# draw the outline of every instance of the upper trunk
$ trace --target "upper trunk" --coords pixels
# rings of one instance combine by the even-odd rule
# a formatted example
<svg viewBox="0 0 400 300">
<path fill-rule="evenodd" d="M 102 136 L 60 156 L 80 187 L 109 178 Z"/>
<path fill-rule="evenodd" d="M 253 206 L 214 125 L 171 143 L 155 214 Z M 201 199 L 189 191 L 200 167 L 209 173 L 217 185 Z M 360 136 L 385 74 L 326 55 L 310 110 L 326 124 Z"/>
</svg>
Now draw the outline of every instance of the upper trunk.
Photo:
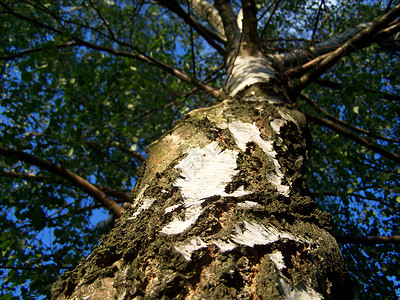
<svg viewBox="0 0 400 300">
<path fill-rule="evenodd" d="M 308 197 L 303 177 L 303 168 L 308 155 L 306 118 L 289 100 L 283 84 L 279 84 L 275 74 L 257 44 L 254 0 L 243 0 L 243 37 L 228 0 L 216 0 L 215 4 L 222 19 L 227 40 L 225 60 L 228 78 L 226 89 L 229 98 L 209 108 L 198 109 L 189 113 L 184 120 L 177 122 L 173 130 L 148 148 L 149 160 L 133 192 L 134 202 L 109 234 L 103 237 L 100 246 L 72 272 L 66 272 L 53 287 L 53 297 L 60 299 L 75 297 L 79 299 L 131 299 L 154 298 L 177 299 L 324 299 L 350 298 L 348 276 L 335 239 L 327 232 L 331 218 L 317 209 L 314 201 Z"/>
<path fill-rule="evenodd" d="M 275 83 L 274 74 L 261 55 L 247 57 L 238 55 L 233 61 L 227 88 L 231 97 L 211 107 L 191 111 L 185 119 L 176 123 L 174 129 L 149 147 L 149 160 L 134 190 L 134 205 L 122 217 L 111 232 L 102 238 L 100 246 L 72 272 L 65 273 L 53 287 L 53 297 L 59 299 L 71 298 L 86 299 L 137 299 L 147 298 L 184 299 L 324 299 L 351 298 L 347 273 L 335 239 L 327 232 L 331 218 L 317 209 L 313 200 L 308 197 L 303 177 L 303 168 L 308 152 L 306 140 L 307 132 L 304 115 L 289 103 L 283 88 Z"/>
</svg>

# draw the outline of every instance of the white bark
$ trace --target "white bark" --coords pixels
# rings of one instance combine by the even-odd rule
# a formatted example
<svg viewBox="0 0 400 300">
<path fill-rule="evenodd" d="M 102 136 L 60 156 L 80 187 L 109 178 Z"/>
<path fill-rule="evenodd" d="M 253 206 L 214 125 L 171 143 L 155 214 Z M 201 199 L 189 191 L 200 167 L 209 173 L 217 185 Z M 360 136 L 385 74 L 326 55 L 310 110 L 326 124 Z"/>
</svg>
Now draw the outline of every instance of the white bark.
<svg viewBox="0 0 400 300">
<path fill-rule="evenodd" d="M 227 61 L 228 67 L 228 80 L 227 84 L 228 90 L 228 95 L 233 97 L 239 92 L 245 88 L 252 85 L 259 83 L 268 83 L 271 79 L 276 77 L 273 70 L 270 66 L 269 61 L 265 57 L 261 55 L 257 56 L 242 56 L 238 55 L 237 57 L 232 57 Z"/>
<path fill-rule="evenodd" d="M 307 61 L 307 59 L 314 58 L 319 56 L 330 52 L 338 48 L 347 41 L 354 36 L 360 32 L 364 29 L 372 25 L 372 21 L 368 23 L 362 23 L 354 27 L 349 29 L 342 33 L 330 38 L 327 40 L 316 44 L 308 49 L 298 49 L 287 53 L 279 54 L 270 54 L 269 57 L 277 64 L 281 64 L 287 66 L 297 65 L 303 63 Z"/>
<path fill-rule="evenodd" d="M 222 21 L 217 9 L 210 3 L 206 0 L 189 0 L 189 2 L 192 8 L 197 14 L 201 18 L 208 23 L 208 25 L 212 27 L 221 38 L 226 41 L 225 33 Z M 182 4 L 187 6 L 187 0 L 177 0 Z"/>
<path fill-rule="evenodd" d="M 229 124 L 229 129 L 233 135 L 234 138 L 239 148 L 245 152 L 246 146 L 249 142 L 253 142 L 259 146 L 263 150 L 274 166 L 274 171 L 273 171 L 266 175 L 271 183 L 282 195 L 287 196 L 289 195 L 290 186 L 281 184 L 284 177 L 284 175 L 280 169 L 281 167 L 276 157 L 277 153 L 273 149 L 273 141 L 266 141 L 261 138 L 261 134 L 259 130 L 255 124 L 247 124 L 239 121 L 235 121 Z M 284 125 L 285 121 L 278 118 Z"/>
</svg>

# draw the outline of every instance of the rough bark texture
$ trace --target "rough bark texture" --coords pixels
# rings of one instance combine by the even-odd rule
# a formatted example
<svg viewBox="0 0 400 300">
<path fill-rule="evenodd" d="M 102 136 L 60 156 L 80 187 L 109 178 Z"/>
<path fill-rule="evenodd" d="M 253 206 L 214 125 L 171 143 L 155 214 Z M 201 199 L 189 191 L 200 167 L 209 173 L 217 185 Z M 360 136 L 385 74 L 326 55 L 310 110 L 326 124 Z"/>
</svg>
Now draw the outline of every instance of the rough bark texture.
<svg viewBox="0 0 400 300">
<path fill-rule="evenodd" d="M 315 203 L 307 194 L 302 172 L 307 156 L 306 130 L 305 116 L 286 100 L 280 88 L 271 84 L 255 84 L 233 98 L 227 99 L 211 107 L 193 111 L 183 120 L 177 122 L 174 129 L 149 147 L 149 159 L 141 177 L 134 190 L 134 205 L 118 220 L 115 228 L 102 238 L 100 245 L 75 270 L 63 274 L 52 290 L 53 299 L 308 299 L 351 299 L 347 271 L 335 240 L 329 233 L 330 216 L 318 210 Z"/>
</svg>

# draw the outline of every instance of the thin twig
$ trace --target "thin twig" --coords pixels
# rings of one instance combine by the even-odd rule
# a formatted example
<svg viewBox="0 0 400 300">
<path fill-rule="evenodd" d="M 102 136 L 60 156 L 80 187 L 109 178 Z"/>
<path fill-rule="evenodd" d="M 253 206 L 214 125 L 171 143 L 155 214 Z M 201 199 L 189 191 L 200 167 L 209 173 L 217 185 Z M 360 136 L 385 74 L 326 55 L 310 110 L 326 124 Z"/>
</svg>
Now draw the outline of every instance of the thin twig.
<svg viewBox="0 0 400 300">
<path fill-rule="evenodd" d="M 194 46 L 193 33 L 193 29 L 191 25 L 189 25 L 190 31 L 191 49 L 192 61 L 193 77 L 196 78 L 196 66 L 195 57 Z M 191 4 L 191 0 L 189 0 L 187 1 L 188 13 L 190 19 L 191 17 L 191 10 L 190 8 Z"/>
<path fill-rule="evenodd" d="M 339 243 L 348 244 L 361 244 L 366 245 L 387 244 L 399 244 L 400 242 L 400 235 L 395 235 L 393 236 L 383 236 L 363 237 L 343 236 L 339 236 L 335 237 L 336 239 Z"/>
<path fill-rule="evenodd" d="M 114 40 L 116 40 L 115 36 L 112 30 L 101 13 L 93 3 L 91 0 L 88 0 L 90 4 L 97 13 L 103 22 L 111 36 Z"/>
<path fill-rule="evenodd" d="M 38 52 L 49 49 L 56 48 L 65 48 L 75 46 L 78 44 L 74 41 L 70 41 L 72 42 L 68 42 L 61 44 L 56 44 L 51 46 L 41 47 L 30 49 L 20 52 L 16 53 L 6 56 L 0 57 L 0 60 L 7 61 L 12 60 L 18 57 L 26 55 L 31 53 Z"/>
<path fill-rule="evenodd" d="M 156 60 L 150 57 L 142 52 L 137 48 L 131 45 L 117 41 L 114 41 L 120 45 L 127 46 L 139 53 L 126 52 L 128 51 L 115 49 L 111 47 L 97 45 L 86 41 L 72 35 L 71 39 L 75 41 L 77 45 L 84 46 L 91 49 L 102 51 L 115 55 L 125 57 L 136 59 L 157 67 L 181 79 L 198 87 L 207 92 L 212 96 L 218 99 L 220 95 L 220 92 L 209 86 L 202 84 L 202 82 L 194 78 L 189 76 L 165 63 Z M 62 35 L 66 32 L 63 31 L 33 19 L 20 14 L 14 11 L 7 5 L 4 2 L 0 1 L 0 6 L 4 7 L 9 13 L 21 19 L 25 20 L 34 24 L 38 26 Z"/>
<path fill-rule="evenodd" d="M 321 0 L 318 10 L 317 15 L 315 20 L 314 25 L 313 31 L 311 39 L 311 44 L 315 43 L 314 42 L 314 40 L 318 24 L 318 23 L 320 16 L 322 8 L 323 3 L 324 5 L 324 0 Z"/>
<path fill-rule="evenodd" d="M 300 98 L 304 100 L 308 103 L 312 105 L 325 115 L 327 118 L 339 124 L 347 127 L 353 130 L 367 135 L 374 138 L 390 142 L 393 142 L 400 143 L 400 140 L 388 138 L 380 135 L 372 134 L 370 131 L 350 125 L 346 122 L 334 116 L 329 113 L 324 109 L 321 107 L 314 101 L 308 97 L 303 94 L 299 94 Z"/>
<path fill-rule="evenodd" d="M 259 38 L 261 40 L 263 37 L 265 33 L 267 28 L 268 28 L 270 21 L 271 23 L 272 18 L 278 7 L 281 1 L 282 0 L 277 0 L 272 12 L 271 13 L 269 16 L 268 20 L 267 21 Z"/>
<path fill-rule="evenodd" d="M 311 71 L 301 76 L 298 82 L 291 91 L 291 95 L 296 95 L 302 90 L 310 84 L 313 80 L 317 78 L 343 57 L 376 41 L 377 37 L 388 33 L 398 29 L 400 22 L 394 21 L 393 25 L 390 23 L 400 15 L 400 5 L 398 5 L 389 12 L 376 20 L 372 25 L 362 30 L 357 34 L 352 37 L 335 50 L 330 53 L 316 64 Z"/>
<path fill-rule="evenodd" d="M 394 161 L 400 163 L 400 155 L 386 150 L 378 145 L 373 143 L 362 137 L 355 134 L 347 129 L 332 121 L 315 116 L 314 115 L 306 114 L 307 119 L 317 124 L 327 127 L 348 138 L 349 138 L 357 143 L 370 149 L 375 152 L 380 154 L 385 157 Z"/>
<path fill-rule="evenodd" d="M 19 270 L 25 270 L 38 271 L 42 271 L 46 269 L 49 269 L 49 267 L 53 268 L 54 266 L 55 265 L 47 266 L 48 265 L 42 266 L 34 267 L 16 266 L 18 267 L 10 266 L 0 265 L 0 269 L 4 269 Z M 58 269 L 64 269 L 71 270 L 75 267 L 67 266 L 57 266 Z"/>
<path fill-rule="evenodd" d="M 117 216 L 120 217 L 125 210 L 117 204 L 114 200 L 108 198 L 106 194 L 84 179 L 78 175 L 66 168 L 62 166 L 32 155 L 22 151 L 11 149 L 7 147 L 0 145 L 0 155 L 7 156 L 15 156 L 19 160 L 32 164 L 40 168 L 47 170 L 54 174 L 62 177 L 78 188 L 83 190 L 110 210 Z"/>
</svg>

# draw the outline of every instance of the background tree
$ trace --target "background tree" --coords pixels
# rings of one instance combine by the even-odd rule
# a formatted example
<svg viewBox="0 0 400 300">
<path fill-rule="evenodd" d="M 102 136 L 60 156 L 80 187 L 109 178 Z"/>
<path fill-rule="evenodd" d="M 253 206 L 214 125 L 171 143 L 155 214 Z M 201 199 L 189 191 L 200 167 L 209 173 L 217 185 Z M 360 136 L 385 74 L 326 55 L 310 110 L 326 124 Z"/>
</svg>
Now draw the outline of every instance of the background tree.
<svg viewBox="0 0 400 300">
<path fill-rule="evenodd" d="M 209 106 L 229 92 L 221 89 L 227 81 L 223 58 L 231 49 L 225 47 L 231 33 L 217 20 L 217 10 L 205 1 L 193 1 L 190 6 L 184 1 L 1 1 L 1 128 L 1 237 L 2 297 L 8 297 L 12 291 L 22 292 L 25 298 L 37 298 L 37 294 L 48 294 L 50 286 L 62 272 L 73 267 L 90 252 L 104 229 L 97 228 L 90 218 L 96 210 L 105 207 L 118 217 L 124 211 L 117 203 L 130 202 L 129 194 L 138 176 L 138 166 L 146 161 L 144 147 L 172 128 L 172 123 L 194 108 Z M 399 192 L 399 124 L 398 45 L 399 15 L 396 1 L 335 2 L 325 1 L 257 1 L 258 36 L 266 54 L 278 69 L 280 78 L 291 85 L 292 96 L 310 121 L 313 148 L 308 165 L 307 180 L 310 189 L 319 206 L 334 216 L 334 233 L 340 244 L 359 296 L 378 295 L 393 297 L 398 293 L 398 272 Z M 238 15 L 241 4 L 232 0 L 233 12 Z M 239 43 L 247 35 L 239 33 Z"/>
</svg>

